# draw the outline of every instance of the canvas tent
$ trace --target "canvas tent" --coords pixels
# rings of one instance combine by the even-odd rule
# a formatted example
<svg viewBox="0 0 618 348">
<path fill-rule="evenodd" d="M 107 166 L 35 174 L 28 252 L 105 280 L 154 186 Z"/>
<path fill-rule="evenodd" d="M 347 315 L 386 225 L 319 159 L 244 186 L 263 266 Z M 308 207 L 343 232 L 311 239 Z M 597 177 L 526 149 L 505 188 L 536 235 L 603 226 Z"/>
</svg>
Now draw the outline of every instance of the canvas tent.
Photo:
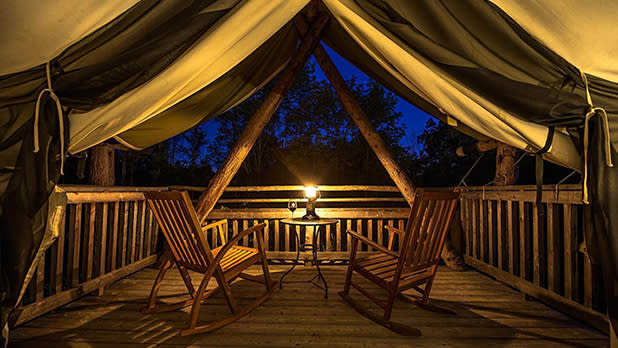
<svg viewBox="0 0 618 348">
<path fill-rule="evenodd" d="M 97 1 L 71 0 L 45 2 L 8 0 L 0 12 L 0 118 L 1 122 L 0 171 L 0 298 L 4 331 L 9 313 L 18 300 L 36 255 L 53 239 L 58 203 L 48 200 L 60 176 L 66 153 L 76 153 L 112 138 L 133 149 L 143 149 L 192 128 L 240 103 L 279 73 L 295 53 L 300 38 L 293 20 L 310 0 Z M 385 86 L 432 115 L 477 138 L 491 138 L 529 152 L 543 151 L 546 159 L 584 172 L 590 196 L 589 212 L 596 228 L 588 241 L 596 260 L 602 264 L 609 295 L 617 293 L 618 223 L 615 212 L 618 173 L 610 166 L 618 139 L 618 46 L 613 39 L 618 33 L 613 14 L 618 13 L 617 2 L 564 0 L 538 2 L 531 0 L 440 1 L 366 0 L 321 0 L 322 8 L 332 16 L 321 41 Z M 618 309 L 615 296 L 607 296 L 611 319 Z"/>
</svg>

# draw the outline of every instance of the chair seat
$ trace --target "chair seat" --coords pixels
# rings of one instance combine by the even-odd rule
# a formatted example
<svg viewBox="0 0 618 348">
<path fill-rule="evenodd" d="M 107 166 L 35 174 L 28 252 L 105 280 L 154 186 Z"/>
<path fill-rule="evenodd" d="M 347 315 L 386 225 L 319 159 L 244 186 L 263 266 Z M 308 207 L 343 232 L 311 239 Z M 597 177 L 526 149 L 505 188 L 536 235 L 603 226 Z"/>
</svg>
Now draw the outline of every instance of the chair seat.
<svg viewBox="0 0 618 348">
<path fill-rule="evenodd" d="M 232 246 L 230 250 L 226 254 L 223 258 L 220 263 L 223 273 L 233 268 L 238 265 L 259 254 L 259 250 L 257 249 L 239 246 Z M 215 258 L 222 247 L 221 246 L 211 250 L 214 258 Z"/>
<path fill-rule="evenodd" d="M 360 273 L 371 276 L 388 284 L 392 284 L 395 275 L 399 258 L 386 254 L 381 253 L 359 258 L 356 262 L 355 267 Z M 400 280 L 400 286 L 405 284 L 434 275 L 430 268 L 423 268 L 409 271 L 403 270 Z"/>
</svg>

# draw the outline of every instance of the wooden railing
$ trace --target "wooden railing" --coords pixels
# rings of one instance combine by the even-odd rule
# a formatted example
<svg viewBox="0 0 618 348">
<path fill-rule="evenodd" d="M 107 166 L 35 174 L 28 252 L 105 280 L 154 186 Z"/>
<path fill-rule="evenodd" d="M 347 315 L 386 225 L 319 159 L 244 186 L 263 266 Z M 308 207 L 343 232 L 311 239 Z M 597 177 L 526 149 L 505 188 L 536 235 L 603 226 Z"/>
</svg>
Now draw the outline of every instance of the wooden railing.
<svg viewBox="0 0 618 348">
<path fill-rule="evenodd" d="M 316 211 L 320 217 L 339 219 L 339 223 L 327 226 L 320 242 L 324 249 L 319 255 L 319 259 L 335 262 L 339 260 L 347 260 L 351 241 L 345 230 L 352 229 L 383 245 L 387 246 L 388 236 L 384 227 L 389 224 L 403 229 L 410 209 L 396 187 L 392 186 L 379 186 L 343 185 L 341 186 L 319 186 L 322 196 L 318 201 Z M 280 220 L 293 216 L 287 208 L 287 202 L 291 199 L 299 200 L 299 208 L 293 213 L 296 218 L 305 214 L 302 186 L 245 186 L 243 187 L 228 187 L 224 194 L 208 217 L 208 223 L 223 219 L 228 219 L 230 234 L 235 234 L 255 224 L 266 223 L 265 238 L 269 260 L 289 260 L 296 256 L 296 239 L 294 233 L 299 233 L 301 242 L 311 242 L 313 228 L 285 225 Z M 195 199 L 204 188 L 183 186 L 172 188 L 189 190 Z M 209 241 L 213 246 L 218 244 L 217 233 L 208 235 Z M 241 243 L 247 246 L 255 246 L 256 242 L 250 238 L 245 238 Z M 305 253 L 300 256 L 304 259 L 310 259 L 310 253 Z"/>
<path fill-rule="evenodd" d="M 581 187 L 577 185 L 563 185 L 559 187 L 544 185 L 542 199 L 545 214 L 539 219 L 535 186 L 467 187 L 461 189 L 460 215 L 464 232 L 465 256 L 466 263 L 525 293 L 576 317 L 602 330 L 607 331 L 601 274 L 590 262 L 584 239 L 585 232 L 590 226 L 583 216 Z"/>
<path fill-rule="evenodd" d="M 542 203 L 546 211 L 542 220 L 538 219 L 535 186 L 474 187 L 461 188 L 460 218 L 464 233 L 465 259 L 469 265 L 493 277 L 602 330 L 607 331 L 600 273 L 589 261 L 584 240 L 585 229 L 589 228 L 582 214 L 580 186 L 563 185 L 557 190 L 552 186 L 544 187 Z M 157 250 L 157 225 L 144 201 L 143 190 L 168 190 L 167 188 L 114 187 L 110 188 L 65 186 L 64 190 L 68 201 L 67 212 L 58 237 L 39 264 L 21 305 L 12 318 L 14 323 L 20 324 L 91 292 L 102 291 L 107 284 L 154 263 Z M 387 245 L 388 235 L 383 226 L 393 225 L 403 229 L 410 209 L 394 186 L 319 186 L 323 196 L 316 205 L 319 216 L 338 219 L 339 223 L 328 226 L 321 242 L 326 250 L 319 254 L 322 260 L 335 261 L 347 259 L 351 242 L 345 231 L 352 229 L 383 245 Z M 292 216 L 286 205 L 291 198 L 301 202 L 293 216 L 299 217 L 305 214 L 301 186 L 259 186 L 253 187 L 229 187 L 208 217 L 208 222 L 228 218 L 230 236 L 261 221 L 267 224 L 265 236 L 269 257 L 273 260 L 289 260 L 296 256 L 296 240 L 294 232 L 299 233 L 301 241 L 310 242 L 311 234 L 306 229 L 282 224 L 281 220 Z M 190 191 L 196 200 L 203 188 L 194 187 L 170 187 Z M 217 234 L 207 235 L 210 245 L 219 245 Z M 254 246 L 255 240 L 246 237 L 240 244 Z M 311 256 L 306 252 L 301 258 L 309 260 Z"/>
<path fill-rule="evenodd" d="M 157 188 L 138 188 L 78 186 L 63 186 L 68 203 L 64 221 L 62 222 L 57 240 L 47 250 L 45 256 L 38 265 L 20 306 L 13 314 L 12 321 L 18 325 L 94 291 L 102 292 L 105 286 L 118 279 L 152 264 L 156 261 L 157 226 L 150 212 L 146 207 L 142 191 Z"/>
</svg>

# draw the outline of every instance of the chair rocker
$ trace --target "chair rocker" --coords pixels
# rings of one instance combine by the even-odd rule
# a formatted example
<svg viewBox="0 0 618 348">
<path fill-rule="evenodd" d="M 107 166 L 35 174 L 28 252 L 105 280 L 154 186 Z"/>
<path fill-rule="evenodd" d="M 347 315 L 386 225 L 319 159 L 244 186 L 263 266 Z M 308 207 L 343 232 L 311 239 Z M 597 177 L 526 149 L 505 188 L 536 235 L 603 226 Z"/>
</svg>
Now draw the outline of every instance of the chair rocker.
<svg viewBox="0 0 618 348">
<path fill-rule="evenodd" d="M 420 330 L 390 321 L 394 301 L 397 297 L 425 309 L 445 313 L 456 314 L 449 310 L 428 304 L 429 296 L 439 262 L 446 236 L 458 198 L 458 193 L 417 189 L 405 232 L 390 226 L 385 226 L 389 232 L 389 243 L 387 248 L 353 231 L 346 231 L 352 238 L 349 262 L 344 288 L 339 295 L 355 309 L 368 318 L 400 334 L 410 336 L 421 336 Z M 352 280 L 352 276 L 355 272 L 389 292 L 386 303 L 377 298 Z M 384 310 L 382 317 L 365 309 L 350 297 L 350 287 L 354 288 L 374 302 Z M 378 251 L 362 258 L 356 258 L 359 241 Z M 418 297 L 402 293 L 410 289 L 419 293 Z M 396 235 L 399 239 L 400 252 L 394 250 Z"/>
<path fill-rule="evenodd" d="M 187 306 L 192 305 L 188 328 L 179 331 L 182 336 L 208 332 L 220 328 L 241 318 L 267 300 L 273 292 L 275 283 L 271 280 L 264 246 L 263 235 L 264 223 L 253 226 L 235 235 L 231 240 L 227 241 L 227 221 L 223 220 L 201 227 L 188 193 L 177 191 L 167 192 L 144 192 L 146 199 L 158 223 L 166 242 L 166 249 L 160 261 L 160 270 L 153 285 L 147 306 L 141 312 L 145 314 L 176 310 Z M 166 272 L 175 264 L 190 295 L 190 299 L 172 304 L 156 304 L 158 290 Z M 197 321 L 202 301 L 212 296 L 221 290 L 232 313 L 225 319 L 198 326 Z M 266 286 L 266 292 L 252 303 L 239 309 L 231 293 L 230 285 L 237 277 L 262 283 Z M 216 229 L 222 241 L 222 246 L 211 249 L 206 239 L 206 232 L 211 229 Z M 258 249 L 244 247 L 236 245 L 240 239 L 254 233 L 258 244 Z M 263 278 L 244 273 L 247 268 L 261 260 Z M 202 273 L 203 277 L 198 289 L 194 288 L 188 271 Z M 218 287 L 206 291 L 210 278 L 215 278 Z"/>
</svg>

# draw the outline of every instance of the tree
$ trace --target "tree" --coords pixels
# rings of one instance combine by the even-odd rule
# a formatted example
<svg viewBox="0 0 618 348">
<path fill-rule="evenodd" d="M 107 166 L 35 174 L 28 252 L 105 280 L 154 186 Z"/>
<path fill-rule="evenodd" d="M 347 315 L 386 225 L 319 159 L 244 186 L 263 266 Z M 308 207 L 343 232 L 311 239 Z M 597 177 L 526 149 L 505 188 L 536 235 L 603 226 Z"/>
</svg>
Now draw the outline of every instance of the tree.
<svg viewBox="0 0 618 348">
<path fill-rule="evenodd" d="M 416 167 L 423 173 L 419 176 L 420 186 L 456 186 L 480 155 L 476 154 L 464 157 L 458 157 L 455 152 L 457 147 L 475 141 L 475 139 L 468 136 L 440 121 L 429 119 L 422 134 L 417 137 L 421 149 Z M 484 185 L 492 180 L 495 172 L 495 155 L 483 157 L 466 181 L 469 185 Z"/>
<path fill-rule="evenodd" d="M 390 178 L 345 111 L 329 82 L 317 79 L 313 64 L 307 64 L 270 123 L 258 140 L 233 182 L 237 185 L 244 184 L 304 183 L 391 184 Z M 359 83 L 352 80 L 348 82 L 361 104 L 370 115 L 378 131 L 392 147 L 393 153 L 400 162 L 411 164 L 409 150 L 400 145 L 406 131 L 400 120 L 402 115 L 396 111 L 397 98 L 374 81 Z M 217 168 L 225 158 L 250 117 L 258 107 L 269 86 L 248 99 L 239 106 L 217 118 L 218 134 L 208 148 L 212 165 Z"/>
</svg>

